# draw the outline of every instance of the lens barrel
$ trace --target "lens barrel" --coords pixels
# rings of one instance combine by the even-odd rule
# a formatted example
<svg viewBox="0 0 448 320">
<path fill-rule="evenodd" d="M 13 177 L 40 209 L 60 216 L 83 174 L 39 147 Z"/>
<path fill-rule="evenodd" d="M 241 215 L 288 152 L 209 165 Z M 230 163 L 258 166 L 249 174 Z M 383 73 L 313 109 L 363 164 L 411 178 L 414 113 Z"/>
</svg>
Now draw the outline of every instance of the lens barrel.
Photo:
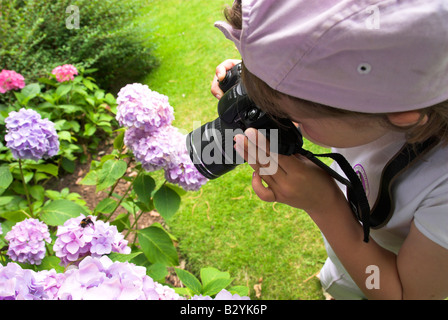
<svg viewBox="0 0 448 320">
<path fill-rule="evenodd" d="M 189 152 L 190 158 L 197 169 L 203 176 L 209 179 L 215 179 L 232 170 L 237 166 L 244 163 L 244 159 L 235 151 L 233 138 L 237 134 L 243 134 L 243 130 L 237 129 L 227 128 L 219 117 L 213 121 L 206 124 L 194 130 L 187 135 L 186 142 L 187 148 Z"/>
</svg>

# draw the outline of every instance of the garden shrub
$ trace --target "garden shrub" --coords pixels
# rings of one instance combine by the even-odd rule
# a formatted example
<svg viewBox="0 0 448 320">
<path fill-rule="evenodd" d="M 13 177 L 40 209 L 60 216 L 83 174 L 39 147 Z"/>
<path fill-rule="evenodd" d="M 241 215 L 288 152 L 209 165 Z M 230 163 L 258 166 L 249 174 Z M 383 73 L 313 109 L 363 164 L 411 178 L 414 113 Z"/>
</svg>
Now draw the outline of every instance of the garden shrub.
<svg viewBox="0 0 448 320">
<path fill-rule="evenodd" d="M 15 70 L 22 74 L 30 83 L 49 73 L 56 66 L 71 63 L 80 67 L 98 69 L 94 75 L 100 87 L 110 91 L 117 90 L 126 83 L 138 80 L 149 73 L 157 64 L 156 58 L 152 55 L 153 45 L 150 38 L 147 38 L 149 28 L 146 23 L 133 23 L 141 12 L 143 1 L 139 0 L 122 1 L 118 0 L 104 0 L 100 1 L 82 0 L 50 0 L 46 1 L 34 0 L 18 0 L 12 1 L 0 0 L 0 69 Z"/>
</svg>

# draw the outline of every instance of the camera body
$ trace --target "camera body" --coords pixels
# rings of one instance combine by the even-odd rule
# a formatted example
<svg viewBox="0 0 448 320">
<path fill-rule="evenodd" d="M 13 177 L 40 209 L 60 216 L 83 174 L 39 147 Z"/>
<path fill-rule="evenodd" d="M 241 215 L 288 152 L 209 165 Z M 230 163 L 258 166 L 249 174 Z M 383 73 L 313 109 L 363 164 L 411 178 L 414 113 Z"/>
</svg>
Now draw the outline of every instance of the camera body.
<svg viewBox="0 0 448 320">
<path fill-rule="evenodd" d="M 249 98 L 241 81 L 241 64 L 238 64 L 227 72 L 225 78 L 218 84 L 224 93 L 218 104 L 218 118 L 194 130 L 187 135 L 186 142 L 190 157 L 198 171 L 208 179 L 215 179 L 232 170 L 238 165 L 245 162 L 234 149 L 234 135 L 243 134 L 246 129 L 255 128 L 265 135 L 270 142 L 270 151 L 280 154 L 289 155 L 296 153 L 302 149 L 303 140 L 299 130 L 289 119 L 277 118 L 269 115 L 264 112 Z"/>
</svg>

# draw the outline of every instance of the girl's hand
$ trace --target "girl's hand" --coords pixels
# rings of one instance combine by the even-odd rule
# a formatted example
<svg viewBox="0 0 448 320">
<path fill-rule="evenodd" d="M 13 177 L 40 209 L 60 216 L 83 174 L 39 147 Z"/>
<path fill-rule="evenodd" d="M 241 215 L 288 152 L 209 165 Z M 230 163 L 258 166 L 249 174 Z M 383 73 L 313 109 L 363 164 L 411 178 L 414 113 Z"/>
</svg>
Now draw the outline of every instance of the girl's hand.
<svg viewBox="0 0 448 320">
<path fill-rule="evenodd" d="M 333 178 L 324 171 L 303 156 L 299 155 L 286 156 L 278 154 L 269 154 L 269 143 L 263 134 L 259 133 L 256 129 L 250 128 L 245 131 L 245 135 L 237 135 L 235 138 L 235 148 L 239 154 L 243 157 L 255 171 L 252 180 L 252 185 L 253 189 L 259 198 L 264 201 L 270 202 L 274 201 L 284 203 L 293 207 L 304 209 L 309 214 L 327 212 L 331 212 L 333 205 L 337 202 L 346 201 L 345 197 Z"/>
<path fill-rule="evenodd" d="M 211 85 L 211 93 L 218 99 L 219 99 L 223 96 L 224 92 L 220 89 L 218 80 L 219 81 L 223 80 L 225 76 L 227 71 L 229 70 L 237 64 L 241 62 L 241 60 L 229 59 L 227 60 L 226 60 L 216 67 L 215 74 L 214 78 Z"/>
</svg>

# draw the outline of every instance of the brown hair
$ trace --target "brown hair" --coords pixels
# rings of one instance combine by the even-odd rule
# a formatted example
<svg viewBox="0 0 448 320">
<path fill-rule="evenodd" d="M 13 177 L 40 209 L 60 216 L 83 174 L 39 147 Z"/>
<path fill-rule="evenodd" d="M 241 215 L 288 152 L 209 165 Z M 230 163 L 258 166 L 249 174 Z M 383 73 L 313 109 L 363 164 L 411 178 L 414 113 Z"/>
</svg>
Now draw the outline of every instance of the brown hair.
<svg viewBox="0 0 448 320">
<path fill-rule="evenodd" d="M 274 116 L 283 117 L 288 117 L 279 107 L 279 101 L 283 98 L 290 99 L 296 103 L 306 106 L 308 110 L 317 116 L 329 116 L 340 117 L 348 115 L 352 116 L 367 117 L 379 119 L 383 121 L 384 125 L 394 130 L 405 132 L 409 143 L 417 143 L 422 142 L 432 137 L 438 138 L 444 145 L 448 145 L 448 100 L 436 105 L 419 110 L 421 114 L 420 120 L 416 124 L 406 127 L 400 127 L 395 125 L 390 122 L 385 113 L 373 114 L 363 113 L 344 110 L 302 99 L 285 94 L 273 89 L 263 81 L 249 71 L 244 65 L 243 60 L 242 75 L 242 79 L 249 97 L 264 111 Z M 228 7 L 224 10 L 224 14 L 228 22 L 236 29 L 242 29 L 242 13 L 241 0 L 236 0 L 232 7 Z M 427 118 L 426 123 L 421 124 L 422 120 Z"/>
</svg>

